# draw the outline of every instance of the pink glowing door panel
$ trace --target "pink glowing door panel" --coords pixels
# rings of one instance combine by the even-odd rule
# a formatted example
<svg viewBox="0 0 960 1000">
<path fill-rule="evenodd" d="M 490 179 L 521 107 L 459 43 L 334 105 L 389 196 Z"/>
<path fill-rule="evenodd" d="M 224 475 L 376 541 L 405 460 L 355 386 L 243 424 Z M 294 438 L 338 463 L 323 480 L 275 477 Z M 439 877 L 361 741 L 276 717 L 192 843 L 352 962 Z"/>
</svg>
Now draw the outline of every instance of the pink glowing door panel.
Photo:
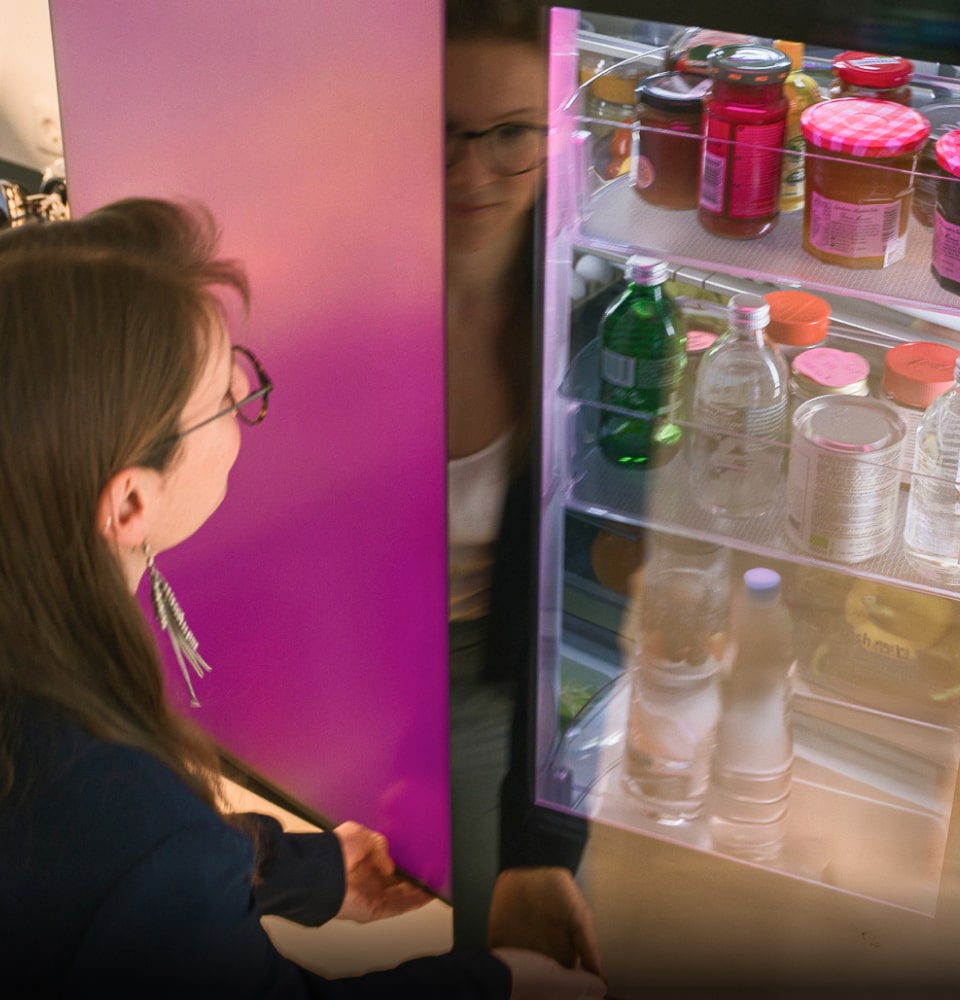
<svg viewBox="0 0 960 1000">
<path fill-rule="evenodd" d="M 122 195 L 199 198 L 222 222 L 226 249 L 247 263 L 255 294 L 249 330 L 234 332 L 260 355 L 277 386 L 265 424 L 243 430 L 244 444 L 222 507 L 195 537 L 160 561 L 214 670 L 195 686 L 202 705 L 194 717 L 230 752 L 304 804 L 335 821 L 353 818 L 387 833 L 399 864 L 440 892 L 449 890 L 446 634 L 441 137 L 442 3 L 438 0 L 409 5 L 383 0 L 354 4 L 256 0 L 52 0 L 51 9 L 71 203 L 75 216 Z M 170 694 L 189 711 L 178 671 L 170 667 Z"/>
</svg>

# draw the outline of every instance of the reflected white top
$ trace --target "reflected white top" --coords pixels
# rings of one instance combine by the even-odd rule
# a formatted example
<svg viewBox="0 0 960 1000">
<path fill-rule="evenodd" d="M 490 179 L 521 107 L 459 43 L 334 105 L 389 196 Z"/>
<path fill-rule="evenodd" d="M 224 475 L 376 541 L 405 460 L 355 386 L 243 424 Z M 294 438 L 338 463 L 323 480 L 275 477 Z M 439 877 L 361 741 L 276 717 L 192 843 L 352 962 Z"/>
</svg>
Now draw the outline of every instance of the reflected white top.
<svg viewBox="0 0 960 1000">
<path fill-rule="evenodd" d="M 448 612 L 450 621 L 462 621 L 480 618 L 487 613 L 494 558 L 494 544 L 498 535 L 509 478 L 509 447 L 513 434 L 512 428 L 474 455 L 448 461 L 448 569 L 449 601 Z"/>
</svg>

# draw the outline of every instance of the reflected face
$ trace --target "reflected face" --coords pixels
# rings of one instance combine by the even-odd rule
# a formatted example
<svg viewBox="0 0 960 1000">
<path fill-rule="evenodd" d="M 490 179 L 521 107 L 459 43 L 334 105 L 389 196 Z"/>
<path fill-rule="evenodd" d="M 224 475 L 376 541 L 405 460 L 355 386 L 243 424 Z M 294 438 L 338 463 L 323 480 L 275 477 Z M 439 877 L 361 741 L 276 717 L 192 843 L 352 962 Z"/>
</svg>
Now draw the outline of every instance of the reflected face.
<svg viewBox="0 0 960 1000">
<path fill-rule="evenodd" d="M 512 124 L 546 126 L 547 116 L 547 66 L 542 52 L 533 44 L 494 40 L 451 42 L 446 48 L 446 125 L 448 131 L 482 132 L 497 125 Z M 482 249 L 511 236 L 524 224 L 543 186 L 544 166 L 516 176 L 501 176 L 489 168 L 476 140 L 466 143 L 462 157 L 446 170 L 446 231 L 448 251 L 456 253 Z"/>
<path fill-rule="evenodd" d="M 236 413 L 231 412 L 185 435 L 180 442 L 178 455 L 162 480 L 160 495 L 161 507 L 151 520 L 150 543 L 155 552 L 170 548 L 192 535 L 219 506 L 226 494 L 228 477 L 240 449 L 240 430 Z M 185 430 L 229 407 L 234 399 L 240 399 L 251 391 L 248 380 L 242 369 L 235 364 L 227 331 L 220 320 L 216 320 L 209 353 L 200 379 L 182 413 L 180 427 Z"/>
</svg>

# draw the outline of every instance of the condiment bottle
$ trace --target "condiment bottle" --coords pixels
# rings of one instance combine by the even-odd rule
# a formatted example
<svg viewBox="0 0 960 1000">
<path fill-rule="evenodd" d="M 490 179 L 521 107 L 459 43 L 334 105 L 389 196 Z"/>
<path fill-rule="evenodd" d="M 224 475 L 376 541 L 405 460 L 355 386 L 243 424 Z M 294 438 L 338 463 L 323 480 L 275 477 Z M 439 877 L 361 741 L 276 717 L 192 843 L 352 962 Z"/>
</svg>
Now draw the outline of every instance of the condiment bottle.
<svg viewBox="0 0 960 1000">
<path fill-rule="evenodd" d="M 813 105 L 801 114 L 801 125 L 807 145 L 803 249 L 827 263 L 854 268 L 882 268 L 904 257 L 917 156 L 929 133 L 930 123 L 915 111 L 890 101 L 855 98 L 840 98 Z"/>
<path fill-rule="evenodd" d="M 935 102 L 916 109 L 918 113 L 924 116 L 930 123 L 931 129 L 928 138 L 920 152 L 912 206 L 913 217 L 928 229 L 933 229 L 937 195 L 938 183 L 944 172 L 937 162 L 935 149 L 937 140 L 946 133 L 960 128 L 960 103 L 953 102 Z"/>
<path fill-rule="evenodd" d="M 846 97 L 855 97 L 890 100 L 909 107 L 911 100 L 910 82 L 914 69 L 913 63 L 903 57 L 882 55 L 850 50 L 838 54 L 832 61 L 834 77 L 830 87 L 831 98 Z"/>
<path fill-rule="evenodd" d="M 785 358 L 792 359 L 800 352 L 823 343 L 828 334 L 831 313 L 829 303 L 820 297 L 800 290 L 788 289 L 765 294 L 764 298 L 770 307 L 770 318 L 766 333 L 770 340 L 778 344 Z"/>
<path fill-rule="evenodd" d="M 885 353 L 881 389 L 884 399 L 896 407 L 906 426 L 901 465 L 901 485 L 909 488 L 915 455 L 917 430 L 926 409 L 935 399 L 954 385 L 953 375 L 959 351 L 944 344 L 933 342 L 914 342 L 897 345 Z"/>
<path fill-rule="evenodd" d="M 712 82 L 711 93 L 705 104 L 705 135 L 702 158 L 698 218 L 704 228 L 715 235 L 739 239 L 757 238 L 772 230 L 778 220 L 782 154 L 788 105 L 783 93 L 783 83 L 790 69 L 790 58 L 772 47 L 760 45 L 732 45 L 715 48 L 708 57 Z"/>
<path fill-rule="evenodd" d="M 944 176 L 939 180 L 934 225 L 934 237 L 932 255 L 932 273 L 939 285 L 949 291 L 960 294 L 960 130 L 954 130 L 938 139 L 936 145 L 937 162 L 944 172 Z"/>
<path fill-rule="evenodd" d="M 637 90 L 638 149 L 631 166 L 634 186 L 642 199 L 651 204 L 670 209 L 696 209 L 701 152 L 703 100 L 710 89 L 710 80 L 702 76 L 671 71 L 648 77 L 639 84 Z"/>
<path fill-rule="evenodd" d="M 784 83 L 784 93 L 788 102 L 788 107 L 781 179 L 780 210 L 787 212 L 802 209 L 804 204 L 805 144 L 800 124 L 800 116 L 805 109 L 822 100 L 822 95 L 817 81 L 802 71 L 805 48 L 802 43 L 782 40 L 776 40 L 773 45 L 790 58 L 792 67 Z"/>
</svg>

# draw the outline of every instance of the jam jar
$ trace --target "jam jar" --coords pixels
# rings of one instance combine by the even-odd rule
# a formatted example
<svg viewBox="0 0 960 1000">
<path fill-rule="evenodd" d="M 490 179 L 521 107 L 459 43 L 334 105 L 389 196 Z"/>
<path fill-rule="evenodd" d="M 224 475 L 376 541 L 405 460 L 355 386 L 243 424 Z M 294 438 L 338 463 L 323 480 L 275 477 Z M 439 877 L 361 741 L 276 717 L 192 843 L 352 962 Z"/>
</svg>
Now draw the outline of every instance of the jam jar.
<svg viewBox="0 0 960 1000">
<path fill-rule="evenodd" d="M 908 106 L 912 103 L 910 83 L 914 70 L 913 63 L 904 57 L 882 55 L 857 51 L 845 51 L 834 57 L 832 62 L 834 77 L 830 87 L 831 98 L 856 97 L 890 100 Z"/>
<path fill-rule="evenodd" d="M 906 251 L 907 229 L 911 211 L 914 177 L 919 151 L 929 135 L 930 123 L 916 111 L 891 101 L 859 98 L 839 98 L 819 103 L 802 112 L 801 126 L 807 145 L 803 246 L 808 253 L 828 263 L 859 269 L 882 268 L 903 258 Z"/>
<path fill-rule="evenodd" d="M 647 77 L 637 88 L 638 150 L 633 159 L 633 182 L 638 194 L 647 203 L 670 209 L 695 209 L 697 205 L 704 99 L 711 86 L 710 80 L 703 76 L 672 71 Z"/>
</svg>

